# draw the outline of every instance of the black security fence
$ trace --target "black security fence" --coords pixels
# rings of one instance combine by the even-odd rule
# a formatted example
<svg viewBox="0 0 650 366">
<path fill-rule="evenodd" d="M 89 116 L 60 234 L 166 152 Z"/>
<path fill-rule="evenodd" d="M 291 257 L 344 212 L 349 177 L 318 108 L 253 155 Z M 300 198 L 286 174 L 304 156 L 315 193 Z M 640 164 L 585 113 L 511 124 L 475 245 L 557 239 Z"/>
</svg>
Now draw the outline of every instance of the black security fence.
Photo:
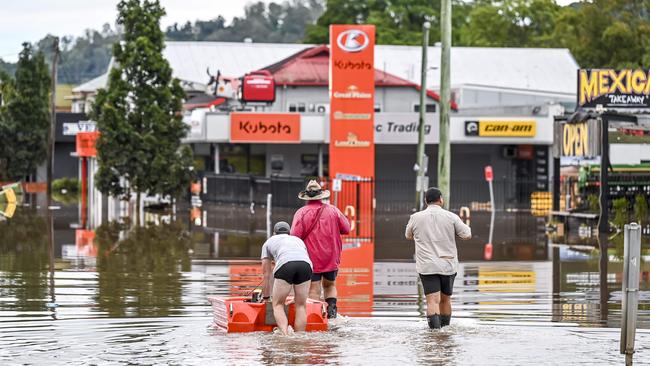
<svg viewBox="0 0 650 366">
<path fill-rule="evenodd" d="M 202 199 L 207 202 L 266 205 L 268 193 L 272 195 L 272 206 L 277 207 L 300 207 L 305 203 L 298 199 L 298 193 L 304 189 L 309 178 L 301 177 L 259 177 L 248 175 L 220 174 L 206 174 L 203 179 L 205 187 Z M 374 203 L 376 212 L 410 212 L 415 206 L 416 186 L 414 180 L 379 179 L 372 181 L 357 182 L 352 185 L 344 180 L 340 193 L 336 193 L 329 179 L 318 179 L 333 194 L 330 199 L 333 203 L 339 195 L 357 194 L 356 190 L 362 191 L 361 197 L 367 197 L 368 189 L 374 189 L 375 195 Z M 497 211 L 530 209 L 532 192 L 548 190 L 546 186 L 540 186 L 537 180 L 494 180 L 493 185 L 495 200 L 495 207 Z M 455 211 L 467 206 L 473 210 L 489 210 L 490 198 L 488 184 L 485 180 L 452 180 L 451 189 L 451 209 Z"/>
</svg>

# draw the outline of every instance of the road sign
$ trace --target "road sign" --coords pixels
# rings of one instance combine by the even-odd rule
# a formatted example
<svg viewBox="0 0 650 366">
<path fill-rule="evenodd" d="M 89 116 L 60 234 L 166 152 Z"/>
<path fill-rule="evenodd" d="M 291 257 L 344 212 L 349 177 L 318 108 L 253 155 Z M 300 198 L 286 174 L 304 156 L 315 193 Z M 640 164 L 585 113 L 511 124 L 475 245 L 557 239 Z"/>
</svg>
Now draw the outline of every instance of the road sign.
<svg viewBox="0 0 650 366">
<path fill-rule="evenodd" d="M 486 166 L 484 170 L 485 174 L 485 180 L 489 182 L 492 182 L 493 180 L 493 172 L 492 167 L 488 165 L 489 166 Z"/>
<path fill-rule="evenodd" d="M 332 182 L 332 191 L 336 192 L 340 192 L 342 189 L 342 180 L 340 179 L 333 179 Z"/>
</svg>

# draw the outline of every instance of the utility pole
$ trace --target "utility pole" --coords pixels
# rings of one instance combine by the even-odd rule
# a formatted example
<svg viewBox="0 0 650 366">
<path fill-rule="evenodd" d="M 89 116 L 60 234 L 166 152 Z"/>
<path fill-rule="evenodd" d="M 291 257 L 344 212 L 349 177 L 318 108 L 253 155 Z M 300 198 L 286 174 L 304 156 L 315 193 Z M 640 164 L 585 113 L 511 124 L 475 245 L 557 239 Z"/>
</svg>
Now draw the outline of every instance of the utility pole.
<svg viewBox="0 0 650 366">
<path fill-rule="evenodd" d="M 422 196 L 425 189 L 424 184 L 424 178 L 426 169 L 425 165 L 424 152 L 425 144 L 424 137 L 426 109 L 426 93 L 427 87 L 426 81 L 428 65 L 427 57 L 429 37 L 430 22 L 426 21 L 423 25 L 422 52 L 421 67 L 421 82 L 419 108 L 418 141 L 416 162 L 417 166 L 416 173 L 416 195 L 415 210 L 421 209 L 423 205 L 423 198 Z"/>
<path fill-rule="evenodd" d="M 439 141 L 438 152 L 438 187 L 441 191 L 443 195 L 445 208 L 449 208 L 450 186 L 450 145 L 449 141 L 450 109 L 451 98 L 450 87 L 450 59 L 451 37 L 451 12 L 452 14 L 451 0 L 441 0 L 441 60 L 440 101 Z"/>
<path fill-rule="evenodd" d="M 53 44 L 53 52 L 51 82 L 51 107 L 50 126 L 48 136 L 47 165 L 47 202 L 48 210 L 52 203 L 52 181 L 53 169 L 54 149 L 54 145 L 56 126 L 56 95 L 57 73 L 57 66 L 59 54 L 59 38 L 55 36 Z"/>
</svg>

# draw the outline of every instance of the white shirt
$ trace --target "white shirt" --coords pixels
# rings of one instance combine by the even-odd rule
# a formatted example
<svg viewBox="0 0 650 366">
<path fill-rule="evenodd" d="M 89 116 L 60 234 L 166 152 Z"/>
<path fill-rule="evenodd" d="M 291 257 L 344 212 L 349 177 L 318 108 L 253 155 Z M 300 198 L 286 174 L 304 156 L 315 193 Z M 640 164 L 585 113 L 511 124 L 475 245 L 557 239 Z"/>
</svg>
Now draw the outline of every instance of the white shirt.
<svg viewBox="0 0 650 366">
<path fill-rule="evenodd" d="M 308 263 L 313 269 L 305 244 L 300 238 L 286 234 L 276 234 L 278 235 L 271 236 L 263 245 L 261 253 L 261 259 L 269 258 L 275 261 L 274 273 L 284 264 L 291 261 L 303 261 Z"/>
</svg>

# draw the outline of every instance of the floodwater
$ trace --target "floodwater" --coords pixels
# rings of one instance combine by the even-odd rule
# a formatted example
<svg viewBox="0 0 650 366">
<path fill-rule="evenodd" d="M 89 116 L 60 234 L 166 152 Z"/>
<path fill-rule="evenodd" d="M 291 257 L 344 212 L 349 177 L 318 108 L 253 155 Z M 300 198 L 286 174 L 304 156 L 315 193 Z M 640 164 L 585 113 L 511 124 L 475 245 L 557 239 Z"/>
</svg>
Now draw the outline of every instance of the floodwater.
<svg viewBox="0 0 650 366">
<path fill-rule="evenodd" d="M 202 222 L 190 221 L 187 211 L 178 211 L 176 219 L 162 215 L 147 215 L 147 220 L 158 222 L 137 230 L 107 222 L 93 230 L 78 230 L 79 218 L 75 205 L 56 210 L 51 225 L 46 217 L 28 208 L 20 208 L 12 219 L 0 223 L 0 365 L 36 364 L 216 364 L 238 365 L 259 364 L 326 364 L 330 365 L 395 364 L 622 364 L 619 348 L 622 259 L 619 248 L 614 244 L 603 256 L 594 246 L 549 244 L 544 234 L 544 222 L 523 213 L 499 213 L 496 223 L 493 256 L 486 261 L 487 214 L 474 213 L 471 222 L 475 238 L 458 244 L 461 265 L 455 284 L 453 325 L 441 331 L 429 331 L 424 317 L 424 302 L 418 290 L 413 260 L 413 245 L 402 238 L 407 215 L 378 215 L 374 240 L 346 247 L 338 282 L 341 314 L 328 332 L 300 334 L 290 338 L 268 333 L 228 334 L 213 328 L 207 296 L 246 294 L 260 283 L 258 255 L 267 230 L 263 212 L 237 206 L 208 206 L 199 216 Z M 644 248 L 635 362 L 642 365 L 650 359 L 650 257 Z M 290 219 L 291 211 L 276 210 L 272 220 Z"/>
</svg>

